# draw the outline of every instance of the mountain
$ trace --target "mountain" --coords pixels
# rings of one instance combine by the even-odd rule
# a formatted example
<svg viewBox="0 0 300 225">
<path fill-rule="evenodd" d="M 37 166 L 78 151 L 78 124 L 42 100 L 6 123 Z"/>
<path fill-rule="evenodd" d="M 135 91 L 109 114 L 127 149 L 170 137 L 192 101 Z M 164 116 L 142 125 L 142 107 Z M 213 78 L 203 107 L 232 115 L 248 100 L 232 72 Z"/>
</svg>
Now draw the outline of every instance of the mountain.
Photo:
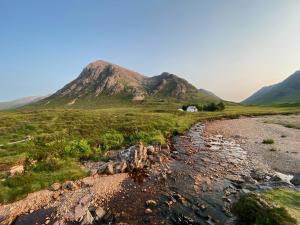
<svg viewBox="0 0 300 225">
<path fill-rule="evenodd" d="M 17 108 L 33 103 L 37 102 L 43 99 L 48 96 L 28 96 L 30 97 L 26 97 L 18 99 L 11 101 L 4 102 L 0 102 L 0 110 L 14 109 Z"/>
<path fill-rule="evenodd" d="M 262 88 L 251 96 L 242 102 L 243 104 L 260 105 L 280 104 L 289 103 L 300 103 L 300 71 L 296 71 L 296 72 L 280 83 L 265 87 Z"/>
<path fill-rule="evenodd" d="M 172 99 L 182 101 L 203 101 L 207 102 L 212 101 L 218 101 L 221 99 L 216 96 L 205 91 L 199 90 L 185 80 L 176 75 L 165 72 L 157 76 L 152 77 L 148 77 L 141 74 L 111 63 L 100 60 L 98 60 L 86 66 L 77 78 L 68 84 L 51 96 L 42 101 L 43 104 L 64 104 L 69 105 L 78 104 L 79 102 L 96 101 L 101 102 L 105 101 L 110 102 L 114 100 L 118 100 L 137 101 L 153 99 Z"/>
</svg>

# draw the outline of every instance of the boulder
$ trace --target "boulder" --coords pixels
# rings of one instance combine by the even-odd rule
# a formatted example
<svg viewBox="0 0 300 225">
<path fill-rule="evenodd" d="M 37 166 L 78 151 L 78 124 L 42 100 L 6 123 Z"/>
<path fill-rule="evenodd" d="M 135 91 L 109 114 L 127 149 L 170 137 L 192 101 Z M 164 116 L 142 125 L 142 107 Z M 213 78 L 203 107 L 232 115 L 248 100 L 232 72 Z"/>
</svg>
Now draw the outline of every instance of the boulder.
<svg viewBox="0 0 300 225">
<path fill-rule="evenodd" d="M 114 174 L 114 166 L 113 162 L 109 162 L 106 167 L 105 172 L 106 174 L 110 175 Z"/>
<path fill-rule="evenodd" d="M 114 167 L 115 173 L 124 173 L 127 167 L 127 163 L 124 161 L 119 162 L 115 163 Z"/>
<path fill-rule="evenodd" d="M 85 215 L 83 217 L 81 221 L 80 220 L 80 225 L 88 225 L 93 224 L 94 219 L 90 212 L 87 210 Z"/>
<path fill-rule="evenodd" d="M 131 171 L 135 169 L 143 168 L 144 166 L 144 164 L 148 157 L 147 152 L 147 148 L 140 144 L 141 145 L 136 145 L 132 146 L 127 149 L 120 152 L 118 156 L 119 161 L 125 161 L 127 162 L 128 170 Z"/>
<path fill-rule="evenodd" d="M 296 173 L 298 174 L 295 174 L 293 178 L 292 178 L 290 182 L 294 185 L 296 186 L 300 186 L 300 173 Z"/>
<path fill-rule="evenodd" d="M 108 163 L 106 163 L 100 166 L 99 167 L 97 171 L 97 173 L 102 174 L 104 173 L 107 167 Z"/>
</svg>

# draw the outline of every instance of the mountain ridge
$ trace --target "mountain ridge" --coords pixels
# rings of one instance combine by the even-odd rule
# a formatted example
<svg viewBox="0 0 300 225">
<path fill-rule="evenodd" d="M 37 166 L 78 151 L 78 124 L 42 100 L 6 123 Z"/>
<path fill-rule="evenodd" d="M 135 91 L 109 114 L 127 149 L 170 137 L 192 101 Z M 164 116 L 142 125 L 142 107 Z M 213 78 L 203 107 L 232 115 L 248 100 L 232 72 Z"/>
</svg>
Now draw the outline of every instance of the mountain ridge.
<svg viewBox="0 0 300 225">
<path fill-rule="evenodd" d="M 157 76 L 149 77 L 112 63 L 101 60 L 97 60 L 87 65 L 82 71 L 79 76 L 52 95 L 42 101 L 45 104 L 50 104 L 57 101 L 63 102 L 68 105 L 73 105 L 82 100 L 87 99 L 91 100 L 95 99 L 100 100 L 117 98 L 132 101 L 140 101 L 151 98 L 161 99 L 159 98 L 170 98 L 185 101 L 191 100 L 196 101 L 219 101 L 220 98 L 205 91 L 199 90 L 194 86 L 184 79 L 174 74 L 164 72 Z"/>
<path fill-rule="evenodd" d="M 257 104 L 258 105 L 282 104 L 291 103 L 300 103 L 300 71 L 297 71 L 285 79 L 281 82 L 271 85 L 263 87 L 246 99 L 241 102 L 242 104 L 253 105 Z"/>
<path fill-rule="evenodd" d="M 30 96 L 17 99 L 10 101 L 0 102 L 0 110 L 16 109 L 17 108 L 28 105 L 39 101 L 47 97 L 48 97 L 48 95 L 46 96 Z"/>
</svg>

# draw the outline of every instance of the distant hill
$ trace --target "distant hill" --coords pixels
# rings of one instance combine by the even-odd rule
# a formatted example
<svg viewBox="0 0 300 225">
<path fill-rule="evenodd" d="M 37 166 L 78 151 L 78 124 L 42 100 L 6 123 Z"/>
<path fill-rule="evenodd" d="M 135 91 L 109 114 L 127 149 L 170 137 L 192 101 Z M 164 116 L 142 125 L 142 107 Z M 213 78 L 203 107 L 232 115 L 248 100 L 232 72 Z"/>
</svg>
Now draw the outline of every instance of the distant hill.
<svg viewBox="0 0 300 225">
<path fill-rule="evenodd" d="M 203 102 L 218 101 L 221 99 L 211 93 L 206 92 L 208 91 L 199 90 L 185 80 L 176 75 L 165 72 L 157 76 L 152 77 L 148 77 L 141 74 L 111 63 L 100 60 L 98 60 L 86 66 L 77 78 L 49 97 L 40 102 L 45 105 L 57 104 L 74 105 L 84 102 L 91 102 L 91 105 L 94 101 L 101 102 L 110 102 L 115 100 L 138 101 L 153 99 L 172 99 L 180 101 L 190 101 Z"/>
<path fill-rule="evenodd" d="M 300 71 L 297 71 L 286 79 L 280 83 L 273 85 L 265 87 L 264 87 L 242 102 L 243 104 L 254 105 L 266 105 L 275 104 L 296 103 L 300 103 Z"/>
<path fill-rule="evenodd" d="M 37 102 L 43 99 L 48 96 L 28 96 L 30 97 L 26 97 L 18 99 L 11 101 L 4 102 L 0 102 L 0 110 L 14 109 L 17 108 L 33 103 Z"/>
</svg>

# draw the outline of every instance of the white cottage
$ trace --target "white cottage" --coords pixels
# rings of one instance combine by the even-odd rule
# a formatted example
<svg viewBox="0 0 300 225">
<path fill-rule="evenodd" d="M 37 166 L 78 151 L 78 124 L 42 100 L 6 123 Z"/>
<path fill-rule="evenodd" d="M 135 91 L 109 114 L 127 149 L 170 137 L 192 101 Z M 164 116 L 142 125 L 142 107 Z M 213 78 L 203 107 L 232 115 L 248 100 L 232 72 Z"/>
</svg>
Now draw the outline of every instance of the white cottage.
<svg viewBox="0 0 300 225">
<path fill-rule="evenodd" d="M 197 112 L 198 110 L 196 106 L 188 106 L 186 110 L 188 112 Z"/>
</svg>

